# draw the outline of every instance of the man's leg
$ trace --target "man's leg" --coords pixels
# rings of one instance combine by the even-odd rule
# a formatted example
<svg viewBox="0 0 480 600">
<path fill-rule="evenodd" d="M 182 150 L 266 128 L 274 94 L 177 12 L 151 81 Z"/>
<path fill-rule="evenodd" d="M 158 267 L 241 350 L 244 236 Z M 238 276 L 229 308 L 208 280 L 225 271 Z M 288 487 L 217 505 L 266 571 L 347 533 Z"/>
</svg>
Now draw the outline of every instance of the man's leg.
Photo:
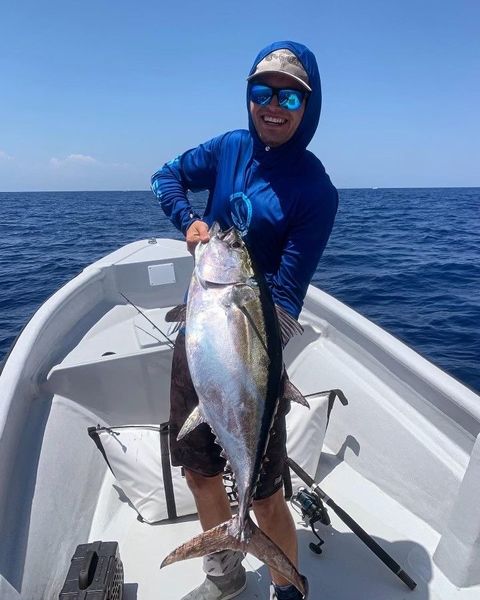
<svg viewBox="0 0 480 600">
<path fill-rule="evenodd" d="M 242 564 L 243 554 L 239 552 L 227 551 L 222 551 L 204 557 L 203 561 L 206 578 L 201 585 L 185 596 L 182 600 L 219 600 L 233 598 L 242 592 L 246 585 L 246 574 Z M 230 504 L 224 487 L 222 475 L 207 477 L 185 468 L 186 480 L 194 496 L 202 529 L 207 530 L 231 518 Z"/>
<path fill-rule="evenodd" d="M 232 515 L 228 498 L 224 488 L 223 479 L 221 474 L 210 477 L 206 477 L 188 469 L 185 469 L 185 474 L 188 485 L 194 496 L 201 525 L 204 531 L 230 519 Z"/>
<path fill-rule="evenodd" d="M 283 487 L 270 497 L 253 501 L 253 509 L 257 519 L 260 529 L 268 535 L 283 551 L 296 567 L 298 564 L 298 553 L 296 531 L 294 522 L 283 495 Z M 278 585 L 283 586 L 289 585 L 291 583 L 277 572 L 272 569 L 271 574 L 273 582 Z"/>
</svg>

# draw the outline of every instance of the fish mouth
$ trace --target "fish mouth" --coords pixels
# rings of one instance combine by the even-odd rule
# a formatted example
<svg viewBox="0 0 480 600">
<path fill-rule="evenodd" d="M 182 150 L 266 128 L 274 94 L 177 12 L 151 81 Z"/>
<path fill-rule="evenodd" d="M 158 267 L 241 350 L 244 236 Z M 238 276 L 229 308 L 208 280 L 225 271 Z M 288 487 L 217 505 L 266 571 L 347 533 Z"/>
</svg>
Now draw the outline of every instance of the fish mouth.
<svg viewBox="0 0 480 600">
<path fill-rule="evenodd" d="M 222 230 L 218 231 L 217 236 L 218 238 L 222 240 L 226 238 L 230 233 L 234 231 L 234 227 L 232 226 L 226 230 Z"/>
<path fill-rule="evenodd" d="M 217 229 L 214 234 L 219 240 L 224 241 L 229 244 L 230 247 L 237 248 L 244 248 L 244 243 L 240 235 L 233 225 L 231 227 L 225 230 Z"/>
<path fill-rule="evenodd" d="M 209 230 L 209 234 L 210 240 L 216 240 L 224 243 L 231 249 L 243 252 L 246 250 L 245 244 L 238 230 L 233 226 L 226 229 L 222 230 L 218 222 L 214 222 Z M 208 244 L 202 244 L 204 249 Z"/>
<path fill-rule="evenodd" d="M 210 237 L 211 238 L 215 237 L 219 239 L 224 239 L 225 235 L 235 228 L 233 228 L 233 226 L 227 229 L 228 230 L 223 230 L 221 226 L 218 222 L 219 221 L 214 221 L 210 227 L 208 232 Z"/>
</svg>

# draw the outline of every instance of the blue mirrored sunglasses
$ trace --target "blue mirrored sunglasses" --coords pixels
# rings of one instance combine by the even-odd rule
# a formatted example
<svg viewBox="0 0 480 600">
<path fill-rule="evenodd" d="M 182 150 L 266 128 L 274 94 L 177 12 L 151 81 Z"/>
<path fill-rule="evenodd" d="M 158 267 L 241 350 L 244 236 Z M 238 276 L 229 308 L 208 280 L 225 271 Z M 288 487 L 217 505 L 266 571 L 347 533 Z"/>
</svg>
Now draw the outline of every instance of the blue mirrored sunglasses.
<svg viewBox="0 0 480 600">
<path fill-rule="evenodd" d="M 249 88 L 249 99 L 256 104 L 264 106 L 269 104 L 274 96 L 277 96 L 279 106 L 290 111 L 295 111 L 300 108 L 307 93 L 299 90 L 283 88 L 275 88 L 262 84 L 251 84 Z"/>
</svg>

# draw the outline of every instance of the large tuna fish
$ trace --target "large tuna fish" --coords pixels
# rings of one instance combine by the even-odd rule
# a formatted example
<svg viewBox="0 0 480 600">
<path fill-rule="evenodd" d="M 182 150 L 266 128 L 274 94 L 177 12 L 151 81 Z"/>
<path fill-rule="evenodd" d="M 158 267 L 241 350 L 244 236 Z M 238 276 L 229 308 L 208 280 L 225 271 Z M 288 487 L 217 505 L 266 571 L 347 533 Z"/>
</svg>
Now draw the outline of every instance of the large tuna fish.
<svg viewBox="0 0 480 600">
<path fill-rule="evenodd" d="M 185 319 L 187 359 L 193 383 L 200 403 L 184 424 L 178 437 L 183 437 L 203 421 L 210 425 L 234 473 L 238 490 L 238 514 L 229 521 L 207 531 L 180 546 L 165 558 L 161 567 L 177 561 L 227 549 L 248 551 L 288 579 L 306 596 L 304 580 L 282 550 L 255 525 L 249 515 L 249 508 L 260 473 L 270 431 L 283 387 L 282 334 L 284 343 L 293 334 L 302 330 L 297 321 L 274 306 L 265 281 L 255 273 L 245 244 L 234 228 L 223 233 L 216 223 L 210 229 L 210 242 L 196 246 L 195 266 L 189 290 L 187 306 L 172 309 L 166 319 L 172 321 Z M 287 395 L 303 400 L 298 392 L 288 383 Z"/>
</svg>

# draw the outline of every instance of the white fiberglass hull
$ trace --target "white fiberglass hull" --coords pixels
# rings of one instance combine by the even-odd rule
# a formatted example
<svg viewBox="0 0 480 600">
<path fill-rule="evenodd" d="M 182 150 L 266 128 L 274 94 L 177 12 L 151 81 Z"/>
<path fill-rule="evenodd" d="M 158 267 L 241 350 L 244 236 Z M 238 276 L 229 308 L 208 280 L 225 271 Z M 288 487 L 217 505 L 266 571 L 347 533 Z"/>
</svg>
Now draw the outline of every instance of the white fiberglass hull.
<svg viewBox="0 0 480 600">
<path fill-rule="evenodd" d="M 164 332 L 164 314 L 183 299 L 193 265 L 182 242 L 160 239 L 155 243 L 143 241 L 128 245 L 91 266 L 51 297 L 28 323 L 7 360 L 0 381 L 0 599 L 5 600 L 57 598 L 76 545 L 95 540 L 118 540 L 125 571 L 125 598 L 177 600 L 203 578 L 199 559 L 159 570 L 160 561 L 171 549 L 200 530 L 198 521 L 191 517 L 152 526 L 138 521 L 86 432 L 88 426 L 167 422 L 171 349 L 156 329 L 124 297 L 140 308 Z M 414 598 L 450 600 L 459 597 L 470 600 L 480 598 L 480 511 L 476 495 L 480 473 L 480 398 L 384 331 L 320 290 L 310 288 L 300 320 L 306 332 L 287 345 L 286 362 L 291 379 L 304 394 L 340 387 L 349 399 L 348 407 L 334 406 L 323 452 L 315 474 L 317 482 L 419 583 L 411 593 L 330 510 L 332 528 L 320 528 L 326 541 L 321 557 L 307 549 L 313 536 L 296 515 L 302 571 L 310 578 L 311 598 L 369 600 Z M 267 597 L 269 578 L 266 568 L 248 557 L 249 584 L 239 599 Z"/>
</svg>

